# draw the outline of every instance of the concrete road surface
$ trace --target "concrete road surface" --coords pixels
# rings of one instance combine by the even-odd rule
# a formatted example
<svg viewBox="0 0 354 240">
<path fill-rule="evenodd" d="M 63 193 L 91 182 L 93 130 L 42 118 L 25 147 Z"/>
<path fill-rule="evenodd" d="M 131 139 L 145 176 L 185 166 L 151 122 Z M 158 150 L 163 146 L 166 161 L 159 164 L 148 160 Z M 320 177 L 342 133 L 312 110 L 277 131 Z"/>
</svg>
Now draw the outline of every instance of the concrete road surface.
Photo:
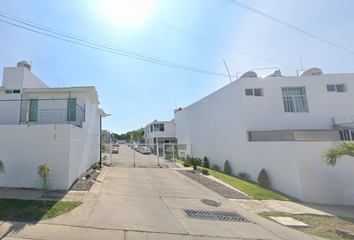
<svg viewBox="0 0 354 240">
<path fill-rule="evenodd" d="M 98 179 L 87 195 L 83 204 L 72 211 L 53 219 L 32 223 L 0 222 L 0 238 L 9 239 L 123 239 L 131 240 L 136 239 L 169 239 L 184 240 L 191 239 L 195 240 L 228 239 L 320 239 L 280 225 L 265 219 L 210 190 L 172 169 L 150 168 L 105 167 Z M 217 211 L 236 212 L 246 218 L 250 222 L 241 222 L 197 219 L 189 218 L 183 213 L 183 209 L 210 211 Z M 218 203 L 218 207 L 207 205 L 200 200 L 204 199 L 211 200 Z M 129 149 L 121 146 L 121 152 L 117 157 L 130 155 Z"/>
</svg>

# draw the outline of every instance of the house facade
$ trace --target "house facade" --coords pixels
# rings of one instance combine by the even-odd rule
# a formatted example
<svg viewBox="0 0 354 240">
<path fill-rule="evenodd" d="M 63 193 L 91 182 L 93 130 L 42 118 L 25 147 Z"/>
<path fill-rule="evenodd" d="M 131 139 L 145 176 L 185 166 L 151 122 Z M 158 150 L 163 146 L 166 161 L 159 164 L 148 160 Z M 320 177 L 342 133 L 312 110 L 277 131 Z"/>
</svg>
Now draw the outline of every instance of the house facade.
<svg viewBox="0 0 354 240">
<path fill-rule="evenodd" d="M 354 160 L 349 157 L 343 157 L 334 168 L 322 162 L 321 154 L 335 142 L 343 140 L 352 142 L 354 134 L 354 112 L 351 106 L 354 101 L 354 74 L 324 74 L 318 69 L 310 69 L 299 76 L 287 77 L 276 75 L 265 77 L 257 77 L 256 73 L 249 72 L 235 81 L 175 114 L 176 128 L 176 135 L 179 144 L 192 144 L 192 151 L 191 155 L 195 157 L 208 157 L 211 164 L 217 164 L 223 169 L 225 160 L 229 160 L 232 170 L 232 174 L 236 175 L 240 172 L 246 172 L 250 174 L 251 180 L 256 181 L 260 170 L 264 167 L 270 178 L 272 188 L 304 201 L 309 202 L 328 204 L 354 205 Z"/>
<path fill-rule="evenodd" d="M 6 173 L 0 176 L 0 187 L 20 187 L 31 188 L 35 187 L 37 169 L 39 165 L 46 164 L 53 169 L 53 188 L 67 190 L 79 176 L 99 160 L 100 116 L 104 116 L 104 112 L 98 108 L 99 102 L 96 87 L 82 87 L 50 88 L 31 72 L 31 65 L 22 62 L 16 67 L 4 68 L 3 81 L 0 90 L 0 111 L 4 114 L 0 114 L 0 157 L 6 166 Z"/>
<path fill-rule="evenodd" d="M 151 123 L 146 125 L 144 129 L 144 137 L 146 144 L 153 148 L 156 143 L 170 145 L 168 144 L 176 143 L 175 130 L 175 122 L 174 120 L 170 121 L 158 121 L 156 120 Z"/>
</svg>

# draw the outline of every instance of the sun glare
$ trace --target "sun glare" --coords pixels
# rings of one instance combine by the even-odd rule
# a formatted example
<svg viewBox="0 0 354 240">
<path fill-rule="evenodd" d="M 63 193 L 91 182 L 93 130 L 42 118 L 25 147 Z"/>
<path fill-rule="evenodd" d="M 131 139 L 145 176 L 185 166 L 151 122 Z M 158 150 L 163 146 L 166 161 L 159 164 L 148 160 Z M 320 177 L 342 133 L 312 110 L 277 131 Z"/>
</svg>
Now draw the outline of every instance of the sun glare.
<svg viewBox="0 0 354 240">
<path fill-rule="evenodd" d="M 109 18 L 116 23 L 123 26 L 131 26 L 141 24 L 150 14 L 155 4 L 156 0 L 99 0 L 103 7 L 104 11 Z"/>
</svg>

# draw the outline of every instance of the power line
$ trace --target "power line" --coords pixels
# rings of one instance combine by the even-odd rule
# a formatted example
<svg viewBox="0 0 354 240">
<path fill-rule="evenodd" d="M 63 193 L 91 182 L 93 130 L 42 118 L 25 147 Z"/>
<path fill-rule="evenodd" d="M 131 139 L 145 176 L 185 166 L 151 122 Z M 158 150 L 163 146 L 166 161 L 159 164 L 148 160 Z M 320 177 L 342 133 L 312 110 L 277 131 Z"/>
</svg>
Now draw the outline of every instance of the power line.
<svg viewBox="0 0 354 240">
<path fill-rule="evenodd" d="M 168 67 L 199 73 L 224 77 L 228 77 L 228 75 L 210 71 L 204 70 L 182 65 L 176 63 L 170 62 L 131 51 L 117 48 L 109 47 L 103 44 L 98 43 L 78 37 L 73 37 L 68 34 L 64 34 L 56 31 L 56 30 L 40 27 L 33 24 L 30 24 L 25 21 L 18 20 L 13 17 L 9 17 L 3 14 L 0 14 L 1 17 L 6 18 L 19 23 L 29 26 L 27 27 L 0 19 L 0 23 L 1 22 L 20 28 L 39 34 L 54 38 L 71 43 L 93 49 L 114 54 L 128 57 L 144 61 L 161 65 Z"/>
<path fill-rule="evenodd" d="M 154 21 L 141 18 L 139 19 L 141 19 L 152 24 L 159 24 L 163 26 L 179 32 L 198 39 L 209 43 L 220 47 L 225 49 L 240 53 L 241 54 L 257 59 L 271 63 L 281 66 L 293 69 L 298 69 L 281 63 L 280 63 L 261 57 L 242 51 L 236 49 L 222 44 L 199 36 L 188 32 L 184 30 L 180 29 L 165 23 L 161 22 L 162 21 L 154 22 Z M 108 5 L 96 0 L 93 0 L 93 1 L 98 3 L 109 7 Z"/>
<path fill-rule="evenodd" d="M 331 42 L 314 34 L 313 34 L 302 29 L 293 25 L 282 20 L 272 16 L 268 14 L 248 6 L 240 3 L 234 0 L 226 0 L 236 5 L 245 9 L 253 12 L 260 15 L 272 20 L 278 23 L 309 36 L 325 43 L 342 50 L 352 54 L 354 55 L 354 52 L 348 49 Z"/>
</svg>

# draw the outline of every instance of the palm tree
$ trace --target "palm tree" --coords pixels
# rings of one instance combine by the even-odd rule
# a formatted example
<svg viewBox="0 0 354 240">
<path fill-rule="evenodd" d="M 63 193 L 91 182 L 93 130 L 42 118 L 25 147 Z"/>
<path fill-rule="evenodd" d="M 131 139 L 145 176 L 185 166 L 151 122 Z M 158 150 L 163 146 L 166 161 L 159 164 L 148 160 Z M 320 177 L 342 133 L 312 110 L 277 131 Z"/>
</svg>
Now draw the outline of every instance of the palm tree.
<svg viewBox="0 0 354 240">
<path fill-rule="evenodd" d="M 5 166 L 1 159 L 0 160 L 0 173 L 3 172 L 1 173 L 5 173 Z"/>
<path fill-rule="evenodd" d="M 334 166 L 336 165 L 338 159 L 339 159 L 343 156 L 349 156 L 354 157 L 354 143 L 352 142 L 341 142 L 338 147 L 331 148 L 324 152 L 323 156 L 322 154 L 323 161 L 329 165 Z"/>
</svg>

